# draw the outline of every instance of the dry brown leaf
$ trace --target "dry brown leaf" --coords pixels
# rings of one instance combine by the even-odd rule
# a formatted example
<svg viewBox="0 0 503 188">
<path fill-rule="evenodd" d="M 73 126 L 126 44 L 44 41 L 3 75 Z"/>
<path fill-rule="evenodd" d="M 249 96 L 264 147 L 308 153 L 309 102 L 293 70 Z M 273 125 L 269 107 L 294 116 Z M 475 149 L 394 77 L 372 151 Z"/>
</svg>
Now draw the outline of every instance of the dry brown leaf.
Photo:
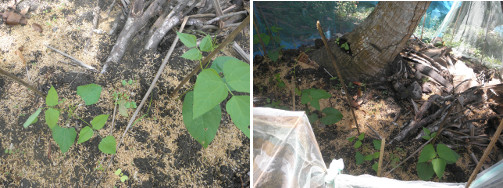
<svg viewBox="0 0 503 188">
<path fill-rule="evenodd" d="M 44 32 L 43 31 L 43 30 L 42 26 L 36 23 L 34 23 L 33 22 L 32 27 L 34 30 L 39 32 L 40 33 Z"/>
</svg>

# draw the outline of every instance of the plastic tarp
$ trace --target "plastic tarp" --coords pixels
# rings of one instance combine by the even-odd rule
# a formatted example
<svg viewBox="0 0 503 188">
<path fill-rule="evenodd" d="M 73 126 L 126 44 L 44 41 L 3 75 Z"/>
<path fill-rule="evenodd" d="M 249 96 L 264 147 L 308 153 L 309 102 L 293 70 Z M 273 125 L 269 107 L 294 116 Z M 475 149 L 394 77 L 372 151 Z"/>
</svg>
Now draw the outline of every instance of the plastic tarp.
<svg viewBox="0 0 503 188">
<path fill-rule="evenodd" d="M 452 45 L 454 45 L 453 52 L 457 55 L 461 56 L 462 55 L 478 59 L 490 67 L 501 67 L 503 60 L 503 20 L 502 3 L 495 1 L 479 1 L 475 2 L 454 2 L 453 7 L 443 21 L 441 25 L 436 32 L 436 37 L 443 37 L 443 41 Z"/>
<path fill-rule="evenodd" d="M 381 177 L 377 177 L 369 175 L 361 175 L 357 176 L 341 174 L 330 177 L 328 174 L 334 169 L 327 169 L 308 119 L 304 111 L 287 111 L 269 108 L 255 107 L 253 113 L 253 187 L 286 187 L 290 188 L 299 187 L 328 187 L 351 188 L 362 187 L 376 188 L 405 187 L 409 188 L 430 187 L 460 188 L 464 187 L 465 183 L 442 183 L 423 181 L 403 181 Z M 334 166 L 332 161 L 330 168 Z"/>
</svg>

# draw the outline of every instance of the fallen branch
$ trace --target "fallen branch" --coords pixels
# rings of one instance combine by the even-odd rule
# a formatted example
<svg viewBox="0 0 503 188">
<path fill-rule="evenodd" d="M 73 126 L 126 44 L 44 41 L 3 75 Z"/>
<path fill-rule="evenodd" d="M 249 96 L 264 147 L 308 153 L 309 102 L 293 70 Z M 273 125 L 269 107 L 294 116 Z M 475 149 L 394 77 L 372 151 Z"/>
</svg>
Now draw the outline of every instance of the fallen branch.
<svg viewBox="0 0 503 188">
<path fill-rule="evenodd" d="M 354 110 L 351 106 L 352 102 L 351 104 L 352 99 L 351 99 L 347 88 L 340 71 L 336 63 L 336 58 L 332 53 L 332 51 L 322 30 L 321 25 L 319 21 L 317 21 L 316 25 L 319 33 L 326 48 L 328 56 L 330 57 L 332 64 L 335 68 L 341 84 L 342 84 L 343 88 L 346 93 L 346 96 L 347 102 L 350 107 L 357 130 L 358 134 L 360 134 L 360 131 L 356 116 L 354 112 Z"/>
<path fill-rule="evenodd" d="M 29 84 L 20 79 L 14 75 L 0 68 L 0 74 L 4 75 L 10 78 L 24 86 L 30 89 L 36 93 L 38 95 L 44 98 L 46 97 L 42 92 Z"/>
<path fill-rule="evenodd" d="M 119 35 L 116 43 L 113 47 L 102 69 L 101 74 L 105 73 L 110 63 L 116 63 L 120 61 L 124 55 L 124 54 L 129 43 L 132 39 L 138 32 L 142 28 L 147 24 L 149 19 L 153 17 L 161 8 L 166 1 L 167 0 L 157 0 L 151 4 L 144 13 L 141 17 L 136 18 L 132 16 L 129 16 L 123 29 Z"/>
<path fill-rule="evenodd" d="M 222 49 L 229 43 L 234 40 L 238 33 L 247 26 L 249 25 L 250 20 L 250 16 L 248 15 L 241 24 L 241 25 L 237 27 L 234 31 L 230 33 L 228 37 L 223 40 L 219 46 L 215 49 L 207 56 L 201 61 L 201 64 L 196 65 L 191 73 L 185 77 L 179 85 L 178 85 L 170 96 L 173 98 L 177 93 L 182 86 L 193 76 L 200 70 L 201 66 L 205 67 L 208 62 Z"/>
<path fill-rule="evenodd" d="M 55 48 L 48 45 L 45 46 L 57 52 L 66 57 L 71 59 L 79 65 L 85 68 L 95 71 L 96 69 L 93 67 L 84 63 L 81 61 L 63 52 Z"/>
<path fill-rule="evenodd" d="M 185 15 L 181 12 L 186 6 L 187 2 L 180 2 L 166 17 L 159 28 L 157 28 L 149 38 L 145 45 L 144 50 L 151 50 L 157 47 L 159 43 L 160 43 L 162 39 L 167 33 L 169 31 L 175 26 L 179 24 L 182 19 Z M 198 2 L 196 1 L 195 0 L 194 4 Z"/>
<path fill-rule="evenodd" d="M 214 23 L 212 22 L 218 21 L 224 18 L 230 17 L 241 14 L 244 14 L 249 13 L 245 10 L 243 11 L 241 11 L 227 14 L 220 16 L 215 17 L 215 18 L 205 22 L 205 25 L 208 25 Z"/>
</svg>

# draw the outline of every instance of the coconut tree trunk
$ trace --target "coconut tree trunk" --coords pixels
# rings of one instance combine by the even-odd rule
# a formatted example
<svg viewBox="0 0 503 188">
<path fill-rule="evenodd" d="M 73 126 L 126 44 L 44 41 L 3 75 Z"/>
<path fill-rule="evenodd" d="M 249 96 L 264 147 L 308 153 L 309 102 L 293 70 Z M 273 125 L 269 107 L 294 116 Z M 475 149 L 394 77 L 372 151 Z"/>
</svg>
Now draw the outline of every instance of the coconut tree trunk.
<svg viewBox="0 0 503 188">
<path fill-rule="evenodd" d="M 349 42 L 352 55 L 341 50 L 334 41 L 328 42 L 336 58 L 343 77 L 347 80 L 353 80 L 371 77 L 383 72 L 385 66 L 393 60 L 405 46 L 407 41 L 413 33 L 421 18 L 429 6 L 430 2 L 385 2 L 381 1 L 377 5 L 373 12 L 353 31 L 343 36 Z M 329 72 L 335 73 L 335 69 L 332 65 L 323 46 L 309 54 L 310 58 L 319 64 L 327 68 Z"/>
</svg>

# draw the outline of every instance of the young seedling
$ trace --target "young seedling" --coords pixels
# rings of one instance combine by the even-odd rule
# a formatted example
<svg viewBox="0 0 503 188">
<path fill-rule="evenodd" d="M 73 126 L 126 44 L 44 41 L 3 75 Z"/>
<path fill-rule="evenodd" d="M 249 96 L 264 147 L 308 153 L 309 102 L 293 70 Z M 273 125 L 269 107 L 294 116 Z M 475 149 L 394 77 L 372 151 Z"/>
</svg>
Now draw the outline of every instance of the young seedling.
<svg viewBox="0 0 503 188">
<path fill-rule="evenodd" d="M 327 99 L 331 97 L 329 93 L 324 90 L 311 88 L 312 89 L 308 89 L 302 90 L 301 95 L 301 103 L 304 104 L 308 104 L 317 110 L 320 110 L 320 106 L 319 101 L 321 99 Z M 324 108 L 321 112 L 325 115 L 321 118 L 321 122 L 326 125 L 331 125 L 336 123 L 340 121 L 343 117 L 342 113 L 338 110 L 331 107 L 326 107 L 328 108 Z M 309 113 L 308 117 L 311 123 L 315 123 L 318 118 L 318 115 L 314 113 Z"/>
<path fill-rule="evenodd" d="M 366 161 L 378 160 L 379 158 L 380 152 L 376 152 L 366 155 L 364 155 L 358 151 L 357 150 L 355 156 L 356 162 L 355 160 L 356 165 L 360 165 L 364 163 Z M 358 137 L 349 137 L 348 140 L 352 144 L 354 140 L 355 141 L 353 145 L 353 146 L 356 150 L 362 147 L 363 143 L 363 140 L 365 136 L 365 133 L 361 133 Z M 379 140 L 373 140 L 373 146 L 375 150 L 379 151 L 381 146 L 381 141 Z M 372 169 L 377 172 L 378 168 L 378 161 L 377 161 L 372 165 Z"/>
<path fill-rule="evenodd" d="M 136 102 L 130 100 L 130 95 L 126 94 L 129 92 L 114 92 L 113 95 L 117 105 L 119 106 L 119 114 L 125 117 L 128 117 L 128 109 L 133 109 L 137 108 Z M 125 88 L 129 88 L 134 82 L 133 80 L 129 79 L 129 81 L 123 80 L 122 79 L 122 84 Z"/>
<path fill-rule="evenodd" d="M 249 113 L 250 115 L 250 75 L 249 64 L 232 57 L 221 56 L 215 59 L 210 68 L 200 66 L 202 70 L 197 77 L 194 90 L 186 93 L 183 103 L 182 112 L 184 123 L 190 135 L 198 141 L 205 148 L 211 143 L 215 136 L 221 121 L 222 115 L 220 105 L 230 94 L 231 97 L 226 104 L 226 110 L 229 114 L 234 124 L 249 138 L 250 132 L 249 126 L 250 122 Z M 189 34 L 181 33 L 177 33 L 182 43 L 187 47 L 191 49 L 184 53 L 181 57 L 192 60 L 201 62 L 202 56 L 201 51 L 205 52 L 209 52 L 215 49 L 210 35 L 206 35 L 201 41 L 198 49 L 196 36 Z"/>
<path fill-rule="evenodd" d="M 121 182 L 124 182 L 128 180 L 129 179 L 128 176 L 123 174 L 121 169 L 120 168 L 118 169 L 113 173 L 118 176 L 119 176 Z"/>
<path fill-rule="evenodd" d="M 431 179 L 434 173 L 436 174 L 438 178 L 442 178 L 447 164 L 454 164 L 459 159 L 459 155 L 454 151 L 448 147 L 444 144 L 437 144 L 435 149 L 433 144 L 427 144 L 422 150 L 420 154 L 416 168 L 419 177 L 423 180 L 427 180 Z M 425 134 L 422 138 L 426 140 L 433 139 L 437 133 L 430 134 L 430 130 L 426 128 L 422 128 Z"/>
<path fill-rule="evenodd" d="M 88 125 L 81 129 L 79 135 L 78 144 L 82 143 L 90 139 L 94 134 L 94 130 L 98 130 L 102 129 L 106 122 L 109 115 L 103 114 L 97 116 L 89 123 L 85 121 L 74 113 L 75 111 L 76 105 L 72 105 L 60 108 L 60 107 L 64 100 L 59 100 L 58 94 L 55 88 L 51 86 L 46 97 L 45 104 L 46 102 L 46 107 L 37 109 L 23 124 L 24 128 L 28 128 L 32 124 L 37 123 L 39 114 L 45 109 L 45 122 L 51 130 L 53 139 L 58 145 L 62 153 L 66 153 L 74 143 L 77 136 L 77 131 L 72 127 L 68 128 L 58 125 L 58 120 L 59 122 L 61 112 L 67 112 L 68 116 L 68 119 L 75 117 L 79 119 Z M 77 94 L 82 98 L 86 105 L 91 105 L 97 103 L 100 97 L 102 87 L 95 84 L 88 84 L 88 85 L 77 86 Z M 99 150 L 107 154 L 115 154 L 115 138 L 112 136 L 108 136 L 99 143 Z"/>
</svg>

